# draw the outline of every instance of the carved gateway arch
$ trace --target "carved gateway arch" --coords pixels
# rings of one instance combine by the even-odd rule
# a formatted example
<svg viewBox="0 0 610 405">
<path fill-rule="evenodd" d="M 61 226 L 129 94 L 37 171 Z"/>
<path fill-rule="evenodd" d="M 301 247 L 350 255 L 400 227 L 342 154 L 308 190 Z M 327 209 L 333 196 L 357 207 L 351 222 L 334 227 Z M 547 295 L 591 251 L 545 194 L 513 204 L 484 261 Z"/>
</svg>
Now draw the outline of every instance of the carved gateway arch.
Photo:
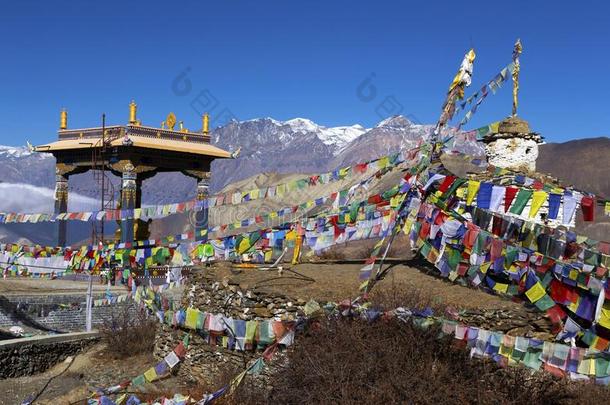
<svg viewBox="0 0 610 405">
<path fill-rule="evenodd" d="M 35 152 L 52 153 L 56 159 L 55 214 L 67 212 L 70 176 L 102 167 L 120 178 L 120 208 L 126 211 L 142 207 L 142 182 L 162 172 L 180 172 L 197 180 L 197 199 L 202 200 L 207 198 L 211 163 L 214 159 L 232 158 L 231 153 L 211 145 L 208 126 L 210 121 L 205 114 L 202 120 L 203 126 L 200 132 L 192 132 L 182 126 L 179 130 L 173 130 L 173 126 L 160 128 L 143 126 L 136 116 L 136 105 L 132 102 L 130 106 L 129 123 L 124 125 L 79 129 L 67 129 L 67 111 L 63 110 L 60 117 L 59 141 L 35 147 Z M 121 220 L 120 242 L 132 242 L 136 236 L 143 236 L 144 222 L 137 224 L 140 230 L 139 235 L 135 235 L 133 217 Z M 207 229 L 207 209 L 196 212 L 195 236 L 200 238 L 202 229 Z M 58 221 L 57 242 L 59 246 L 67 246 L 67 230 L 66 221 Z M 103 146 L 104 152 L 100 160 L 95 161 L 92 153 Z"/>
</svg>

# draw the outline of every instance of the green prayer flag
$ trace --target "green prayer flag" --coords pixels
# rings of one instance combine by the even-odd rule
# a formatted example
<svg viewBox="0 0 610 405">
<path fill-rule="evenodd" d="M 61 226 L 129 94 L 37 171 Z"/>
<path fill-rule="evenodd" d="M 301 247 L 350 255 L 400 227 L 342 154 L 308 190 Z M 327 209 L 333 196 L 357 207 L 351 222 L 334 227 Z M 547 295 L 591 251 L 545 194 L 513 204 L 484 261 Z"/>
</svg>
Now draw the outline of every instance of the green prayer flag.
<svg viewBox="0 0 610 405">
<path fill-rule="evenodd" d="M 545 311 L 549 309 L 555 305 L 555 303 L 552 299 L 548 294 L 545 294 L 542 298 L 535 302 L 536 307 L 542 311 Z"/>
<path fill-rule="evenodd" d="M 521 215 L 525 207 L 532 196 L 533 192 L 532 190 L 524 189 L 520 189 L 515 199 L 515 201 L 512 205 L 509 212 L 517 215 Z"/>
<path fill-rule="evenodd" d="M 144 384 L 146 380 L 145 379 L 144 375 L 142 374 L 143 375 L 139 375 L 132 380 L 132 385 L 135 386 L 139 386 Z"/>
</svg>

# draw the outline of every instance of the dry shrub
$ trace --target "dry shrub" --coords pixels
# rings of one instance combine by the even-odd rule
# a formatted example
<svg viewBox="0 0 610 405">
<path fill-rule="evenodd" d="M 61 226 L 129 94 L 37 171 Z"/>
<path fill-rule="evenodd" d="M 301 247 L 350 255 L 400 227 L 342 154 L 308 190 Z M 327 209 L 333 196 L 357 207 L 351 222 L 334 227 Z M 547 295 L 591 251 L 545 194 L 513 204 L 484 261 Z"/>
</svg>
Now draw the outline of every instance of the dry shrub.
<svg viewBox="0 0 610 405">
<path fill-rule="evenodd" d="M 422 288 L 412 287 L 402 287 L 392 286 L 392 288 L 382 289 L 383 288 L 375 289 L 371 292 L 371 300 L 378 306 L 387 310 L 391 310 L 399 307 L 422 310 L 426 308 L 431 308 L 435 314 L 443 314 L 447 307 L 443 302 L 443 298 Z M 393 277 L 391 273 L 388 277 Z"/>
<path fill-rule="evenodd" d="M 280 403 L 284 404 L 319 403 L 359 404 L 366 403 L 415 403 L 419 404 L 450 403 L 544 404 L 557 403 L 600 403 L 608 397 L 607 388 L 591 385 L 583 385 L 560 380 L 546 373 L 533 374 L 522 367 L 500 368 L 493 362 L 469 358 L 468 352 L 461 347 L 456 347 L 456 341 L 451 337 L 439 338 L 440 329 L 436 327 L 423 330 L 397 320 L 382 321 L 371 324 L 356 320 L 339 319 L 326 322 L 320 327 L 309 329 L 288 354 L 288 363 L 273 374 L 270 390 L 241 387 L 238 398 L 246 398 L 248 403 Z"/>
<path fill-rule="evenodd" d="M 127 358 L 133 355 L 143 353 L 151 353 L 153 349 L 156 334 L 157 320 L 152 316 L 143 311 L 138 311 L 128 305 L 123 305 L 118 307 L 112 307 L 110 315 L 104 318 L 100 330 L 102 336 L 102 340 L 106 343 L 107 350 L 117 358 Z"/>
<path fill-rule="evenodd" d="M 320 253 L 317 257 L 322 260 L 344 260 L 346 259 L 346 255 L 337 248 L 336 247 L 332 247 Z"/>
</svg>

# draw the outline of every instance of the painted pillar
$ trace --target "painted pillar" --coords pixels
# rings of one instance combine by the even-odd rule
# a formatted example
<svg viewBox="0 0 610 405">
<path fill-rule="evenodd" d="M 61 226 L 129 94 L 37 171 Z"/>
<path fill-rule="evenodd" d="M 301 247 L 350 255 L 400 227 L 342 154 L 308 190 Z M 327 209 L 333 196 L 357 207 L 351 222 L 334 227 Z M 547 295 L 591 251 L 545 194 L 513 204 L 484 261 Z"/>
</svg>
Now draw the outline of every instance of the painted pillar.
<svg viewBox="0 0 610 405">
<path fill-rule="evenodd" d="M 56 181 L 54 197 L 55 201 L 55 214 L 63 213 L 67 212 L 68 196 L 68 181 L 69 175 L 60 173 L 59 170 L 56 170 Z M 67 240 L 67 221 L 63 220 L 57 222 L 57 245 L 62 247 L 66 246 Z"/>
<path fill-rule="evenodd" d="M 200 210 L 195 211 L 195 240 L 202 241 L 207 241 L 208 237 L 207 232 L 205 235 L 201 235 L 202 230 L 208 230 L 208 216 L 209 210 L 207 205 Z M 208 177 L 204 178 L 198 178 L 197 187 L 197 195 L 196 197 L 197 201 L 203 201 L 208 198 L 209 192 L 209 178 Z"/>
<path fill-rule="evenodd" d="M 134 238 L 134 214 L 133 210 L 136 208 L 137 194 L 137 175 L 133 170 L 133 165 L 128 165 L 122 174 L 121 193 L 121 209 L 123 212 L 124 218 L 121 222 L 121 242 L 133 242 Z"/>
</svg>

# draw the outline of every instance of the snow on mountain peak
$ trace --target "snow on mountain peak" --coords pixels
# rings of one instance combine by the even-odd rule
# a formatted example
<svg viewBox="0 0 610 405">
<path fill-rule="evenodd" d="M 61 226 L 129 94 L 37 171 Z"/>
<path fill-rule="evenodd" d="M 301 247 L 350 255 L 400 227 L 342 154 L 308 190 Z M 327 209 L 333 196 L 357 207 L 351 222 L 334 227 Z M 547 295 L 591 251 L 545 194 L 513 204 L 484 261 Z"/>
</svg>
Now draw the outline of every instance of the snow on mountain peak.
<svg viewBox="0 0 610 405">
<path fill-rule="evenodd" d="M 284 125 L 289 125 L 293 132 L 306 133 L 315 133 L 317 136 L 325 145 L 333 147 L 334 151 L 333 153 L 336 154 L 342 150 L 351 142 L 367 131 L 368 130 L 358 124 L 350 126 L 327 127 L 319 125 L 310 120 L 302 118 L 296 118 L 283 122 Z"/>
<path fill-rule="evenodd" d="M 16 147 L 0 145 L 0 155 L 17 158 L 28 156 L 32 154 L 34 152 L 31 152 L 27 147 L 19 146 L 21 147 Z"/>
<path fill-rule="evenodd" d="M 317 132 L 323 127 L 321 127 L 310 120 L 302 118 L 296 118 L 283 122 L 284 125 L 290 126 L 293 131 L 306 133 L 309 132 Z"/>
<path fill-rule="evenodd" d="M 383 120 L 376 125 L 376 128 L 389 127 L 406 127 L 416 125 L 405 117 L 401 115 L 393 115 Z"/>
</svg>

